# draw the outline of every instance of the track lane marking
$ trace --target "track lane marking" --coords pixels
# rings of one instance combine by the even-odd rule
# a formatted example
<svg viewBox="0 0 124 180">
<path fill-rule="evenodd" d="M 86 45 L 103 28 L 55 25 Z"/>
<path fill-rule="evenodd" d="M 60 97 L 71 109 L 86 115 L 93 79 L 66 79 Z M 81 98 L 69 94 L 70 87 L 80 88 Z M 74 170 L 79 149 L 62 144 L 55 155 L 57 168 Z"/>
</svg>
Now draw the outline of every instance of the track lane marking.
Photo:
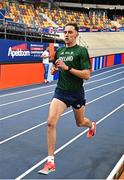
<svg viewBox="0 0 124 180">
<path fill-rule="evenodd" d="M 12 104 L 19 102 L 20 102 L 31 99 L 43 96 L 53 93 L 55 91 L 50 91 L 50 92 L 37 95 L 25 98 L 14 101 L 13 101 L 6 103 L 0 105 L 0 107 L 3 106 L 9 105 Z"/>
<path fill-rule="evenodd" d="M 124 78 L 120 78 L 122 79 L 117 80 L 104 84 L 98 86 L 93 88 L 88 89 L 84 92 L 88 92 L 102 87 L 113 84 L 120 81 L 124 80 Z"/>
<path fill-rule="evenodd" d="M 33 127 L 22 132 L 8 138 L 4 140 L 0 141 L 0 145 L 5 143 L 15 138 L 28 132 L 41 126 L 45 125 L 47 122 L 48 121 L 44 121 L 44 122 L 37 125 Z M 103 95 L 104 96 L 101 96 L 90 101 L 85 104 L 88 105 L 100 99 L 105 97 L 118 91 L 124 88 L 124 86 L 122 87 L 117 89 L 113 91 Z M 71 111 L 68 111 L 62 114 L 61 116 L 63 116 L 73 111 L 74 110 L 69 110 Z"/>
<path fill-rule="evenodd" d="M 15 180 L 19 180 L 23 178 L 34 170 L 41 165 L 47 160 L 47 157 L 46 157 L 40 161 L 29 169 L 17 177 L 16 176 Z M 55 153 L 56 154 L 63 150 L 65 148 L 76 140 L 83 135 L 88 131 L 88 128 L 81 133 L 76 136 L 66 143 L 56 150 Z M 109 113 L 105 116 L 96 122 L 97 125 L 103 121 L 117 111 L 124 106 L 124 103 L 122 104 Z"/>
<path fill-rule="evenodd" d="M 36 106 L 32 108 L 26 109 L 28 110 L 21 111 L 17 113 L 12 114 L 4 117 L 0 118 L 0 122 L 1 121 L 5 119 L 9 119 L 8 118 L 16 116 L 20 114 L 24 114 L 23 113 L 31 111 L 39 108 L 42 107 L 46 106 L 50 104 L 50 102 L 44 104 L 37 106 Z M 102 87 L 107 86 L 105 85 L 115 83 L 115 81 L 102 85 L 98 86 L 97 87 L 86 90 L 85 92 L 88 92 L 96 89 Z M 116 80 L 116 82 L 120 81 L 124 79 L 123 77 L 122 79 L 118 80 Z M 121 87 L 122 89 L 124 88 L 122 87 Z"/>
<path fill-rule="evenodd" d="M 10 118 L 24 113 L 27 112 L 40 108 L 46 106 L 50 104 L 50 102 L 44 104 L 37 106 L 36 106 L 32 108 L 27 109 L 23 111 L 21 111 L 17 113 L 12 114 L 1 118 L 0 119 L 1 122 L 2 120 Z"/>
<path fill-rule="evenodd" d="M 113 177 L 116 175 L 116 172 L 117 174 L 119 170 L 122 165 L 123 165 L 124 168 L 124 153 L 113 169 L 109 175 L 106 179 L 107 180 L 111 180 L 116 178 L 117 177 Z M 122 173 L 123 173 L 123 172 L 122 171 Z M 120 179 L 121 178 L 119 178 L 119 179 Z M 117 178 L 117 179 L 118 179 L 118 178 Z"/>
<path fill-rule="evenodd" d="M 97 82 L 108 79 L 112 77 L 116 76 L 120 74 L 123 74 L 124 72 L 122 71 L 123 72 L 116 73 L 112 75 L 99 79 L 87 82 L 86 85 L 96 82 Z"/>
</svg>

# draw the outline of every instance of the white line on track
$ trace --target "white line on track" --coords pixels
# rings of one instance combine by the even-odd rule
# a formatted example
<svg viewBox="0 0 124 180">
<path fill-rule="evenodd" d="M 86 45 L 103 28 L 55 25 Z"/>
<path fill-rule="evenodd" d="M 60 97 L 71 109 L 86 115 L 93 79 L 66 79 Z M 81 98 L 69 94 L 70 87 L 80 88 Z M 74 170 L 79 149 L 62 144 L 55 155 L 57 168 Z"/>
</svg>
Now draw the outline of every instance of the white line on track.
<svg viewBox="0 0 124 180">
<path fill-rule="evenodd" d="M 0 141 L 0 145 L 5 143 L 6 142 L 7 142 L 13 139 L 26 133 L 31 131 L 32 130 L 36 129 L 37 128 L 46 124 L 48 122 L 46 121 L 33 127 L 22 132 L 8 138 L 2 141 Z"/>
<path fill-rule="evenodd" d="M 47 122 L 48 121 L 46 121 L 42 123 L 37 125 L 38 126 L 35 126 L 22 132 L 8 138 L 2 141 L 0 141 L 0 145 L 5 143 L 15 138 L 28 132 L 41 126 L 45 125 Z M 101 96 L 90 101 L 85 104 L 88 105 L 100 99 L 105 97 L 118 91 L 122 89 L 124 89 L 124 85 L 123 87 L 121 87 L 113 91 L 103 95 L 104 96 Z M 63 116 L 67 114 L 72 112 L 72 110 L 68 111 L 62 114 L 61 116 Z"/>
<path fill-rule="evenodd" d="M 0 97 L 4 97 L 14 95 L 23 93 L 37 90 L 42 89 L 43 89 L 56 86 L 56 84 L 52 85 L 46 86 L 34 88 L 27 90 L 17 92 L 5 94 L 0 96 Z M 90 79 L 104 74 L 118 70 L 123 69 L 124 67 L 124 66 L 120 67 L 114 69 L 108 70 L 104 72 L 94 75 L 91 76 Z M 100 71 L 100 70 L 99 69 L 99 71 Z"/>
<path fill-rule="evenodd" d="M 117 80 L 104 84 L 101 85 L 93 88 L 88 89 L 84 92 L 87 92 L 100 88 L 114 83 L 124 80 L 124 78 L 120 78 L 122 79 Z"/>
<path fill-rule="evenodd" d="M 0 122 L 1 121 L 5 119 L 9 119 L 8 118 L 16 116 L 24 113 L 27 112 L 40 108 L 46 106 L 50 104 L 50 102 L 37 106 L 34 107 L 20 112 L 12 114 L 8 116 L 6 116 L 2 118 L 0 118 Z"/>
<path fill-rule="evenodd" d="M 55 92 L 53 91 L 50 92 L 38 95 L 33 96 L 26 98 L 25 98 L 18 100 L 6 103 L 1 104 L 0 107 L 3 106 L 4 106 L 16 103 L 31 99 L 36 98 L 42 96 L 44 96 Z M 105 84 L 105 83 L 99 86 L 86 90 L 85 92 L 88 92 L 94 90 L 98 88 L 100 88 L 111 84 L 124 80 L 124 78 L 123 78 L 116 80 Z"/>
<path fill-rule="evenodd" d="M 1 121 L 8 118 L 16 116 L 23 113 L 28 112 L 32 110 L 33 110 L 46 106 L 50 104 L 50 102 L 48 102 L 48 103 L 33 107 L 34 108 L 30 108 L 26 110 L 15 113 L 4 117 L 0 118 L 0 122 Z M 124 79 L 124 78 L 121 78 L 121 79 L 114 81 L 112 81 L 112 82 L 101 85 L 94 88 L 89 89 L 84 92 L 88 92 L 99 88 L 103 87 L 107 85 L 114 84 L 112 83 L 118 82 Z"/>
<path fill-rule="evenodd" d="M 115 179 L 114 177 L 119 170 L 122 165 L 124 166 L 124 153 L 121 158 L 116 165 L 109 175 L 106 180 L 110 180 Z"/>
<path fill-rule="evenodd" d="M 20 94 L 28 92 L 32 91 L 31 92 L 36 90 L 49 88 L 52 87 L 56 86 L 56 84 L 52 85 L 51 85 L 40 87 L 34 88 L 27 90 L 25 90 L 17 92 L 5 94 L 0 96 L 0 97 L 4 97 L 13 95 Z"/>
<path fill-rule="evenodd" d="M 87 82 L 86 85 L 89 84 L 96 82 L 97 82 L 108 79 L 112 77 L 116 76 L 120 74 L 123 74 L 124 72 L 123 71 L 121 72 L 115 73 L 115 74 L 108 76 L 104 78 L 99 79 Z"/>
<path fill-rule="evenodd" d="M 44 122 L 37 125 L 33 127 L 22 132 L 8 138 L 2 141 L 0 141 L 0 145 L 5 143 L 19 136 L 31 131 L 32 130 L 33 130 L 37 128 L 46 124 L 47 122 L 48 121 L 44 121 Z M 63 116 L 73 111 L 71 110 L 69 111 L 68 111 L 62 114 L 61 116 Z"/>
<path fill-rule="evenodd" d="M 50 94 L 51 94 L 55 91 L 50 91 L 52 92 L 49 92 L 37 95 L 25 98 L 14 101 L 13 101 L 6 103 L 0 105 L 0 107 L 3 106 L 13 104 L 19 102 L 20 102 L 31 99 L 43 96 Z"/>
<path fill-rule="evenodd" d="M 47 160 L 47 157 L 46 157 L 39 162 L 23 173 L 19 176 L 15 178 L 15 180 L 19 180 L 23 178 L 34 170 L 41 165 Z M 83 135 L 89 130 L 87 128 L 86 130 L 76 136 L 66 143 L 56 150 L 55 153 L 56 154 L 63 150 L 65 148 L 76 140 Z M 124 106 L 124 103 L 122 104 L 109 113 L 105 116 L 99 120 L 98 120 L 96 124 L 99 124 L 100 123 L 110 116 Z"/>
<path fill-rule="evenodd" d="M 16 116 L 20 114 L 24 114 L 23 113 L 31 111 L 42 107 L 46 106 L 50 104 L 50 102 L 44 104 L 37 106 L 36 106 L 32 108 L 26 109 L 28 110 L 21 111 L 17 113 L 12 114 L 4 117 L 0 118 L 0 122 L 1 121 L 5 119 L 9 119 L 8 118 Z M 110 84 L 123 80 L 124 78 L 118 80 L 102 85 L 101 85 L 97 87 L 86 90 L 85 92 L 88 92 L 94 90 L 98 88 L 103 87 L 109 84 Z"/>
<path fill-rule="evenodd" d="M 104 74 L 115 71 L 115 70 L 122 69 L 124 68 L 124 66 L 121 66 L 121 67 L 109 70 L 106 69 L 108 67 L 104 68 L 106 70 L 107 70 L 107 71 L 94 75 L 90 77 L 90 79 Z M 95 70 L 98 71 L 102 70 L 104 69 L 103 68 L 99 70 Z M 109 66 L 108 68 L 110 68 Z"/>
</svg>

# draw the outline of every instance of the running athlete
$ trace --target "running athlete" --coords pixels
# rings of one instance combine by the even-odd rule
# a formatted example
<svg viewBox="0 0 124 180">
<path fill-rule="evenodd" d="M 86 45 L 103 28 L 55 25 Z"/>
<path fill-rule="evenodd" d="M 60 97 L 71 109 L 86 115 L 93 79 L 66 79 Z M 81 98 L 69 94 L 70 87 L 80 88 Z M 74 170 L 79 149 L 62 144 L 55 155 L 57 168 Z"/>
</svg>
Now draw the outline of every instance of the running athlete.
<svg viewBox="0 0 124 180">
<path fill-rule="evenodd" d="M 91 66 L 87 49 L 76 44 L 76 39 L 78 35 L 78 27 L 76 23 L 68 23 L 65 27 L 64 29 L 65 47 L 62 47 L 57 50 L 54 61 L 51 71 L 52 74 L 56 73 L 56 71 L 59 71 L 59 77 L 56 89 L 52 100 L 50 105 L 48 117 L 48 129 L 47 133 L 48 151 L 48 159 L 43 168 L 38 172 L 44 174 L 48 174 L 51 172 L 55 171 L 56 167 L 54 160 L 54 155 L 56 140 L 56 126 L 59 119 L 61 115 L 65 110 L 67 108 L 71 106 L 72 106 L 77 126 L 80 127 L 88 127 L 89 129 L 87 133 L 87 138 L 91 138 L 95 135 L 96 131 L 96 123 L 92 121 L 85 117 L 85 103 L 86 103 L 84 90 L 83 83 L 84 80 L 88 80 L 90 77 L 90 72 Z"/>
</svg>

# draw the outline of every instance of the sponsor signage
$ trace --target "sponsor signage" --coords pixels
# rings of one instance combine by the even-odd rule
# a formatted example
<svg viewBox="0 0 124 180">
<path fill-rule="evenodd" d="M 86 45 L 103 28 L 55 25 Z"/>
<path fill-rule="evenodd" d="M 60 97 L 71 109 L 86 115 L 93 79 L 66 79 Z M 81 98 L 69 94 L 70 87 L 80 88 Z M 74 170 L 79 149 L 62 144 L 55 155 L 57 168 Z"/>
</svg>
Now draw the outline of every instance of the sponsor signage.
<svg viewBox="0 0 124 180">
<path fill-rule="evenodd" d="M 45 48 L 49 46 L 49 43 L 29 42 L 22 41 L 10 40 L 4 40 L 0 39 L 0 64 L 6 64 L 17 63 L 40 62 L 42 61 L 41 56 Z"/>
</svg>

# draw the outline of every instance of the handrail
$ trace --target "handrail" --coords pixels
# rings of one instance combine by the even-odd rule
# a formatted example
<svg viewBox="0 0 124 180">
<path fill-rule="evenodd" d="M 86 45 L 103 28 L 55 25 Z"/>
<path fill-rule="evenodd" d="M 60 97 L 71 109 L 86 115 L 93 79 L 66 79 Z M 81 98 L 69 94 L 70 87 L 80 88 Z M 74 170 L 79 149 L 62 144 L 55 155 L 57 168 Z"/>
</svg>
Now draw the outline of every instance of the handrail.
<svg viewBox="0 0 124 180">
<path fill-rule="evenodd" d="M 61 40 L 58 34 L 57 33 L 57 29 L 55 28 L 54 27 L 52 33 L 43 32 L 45 31 L 49 31 L 49 29 L 47 28 L 40 28 L 37 26 L 33 27 L 29 26 L 24 25 L 26 24 L 20 23 L 19 23 L 7 20 L 4 18 L 5 19 L 0 19 L 0 38 L 2 35 L 2 38 L 7 39 L 8 36 L 12 36 L 23 37 L 26 42 L 29 38 L 34 38 L 40 40 L 42 43 L 43 39 L 46 39 L 53 38 L 53 39 L 56 43 L 56 40 Z"/>
</svg>

